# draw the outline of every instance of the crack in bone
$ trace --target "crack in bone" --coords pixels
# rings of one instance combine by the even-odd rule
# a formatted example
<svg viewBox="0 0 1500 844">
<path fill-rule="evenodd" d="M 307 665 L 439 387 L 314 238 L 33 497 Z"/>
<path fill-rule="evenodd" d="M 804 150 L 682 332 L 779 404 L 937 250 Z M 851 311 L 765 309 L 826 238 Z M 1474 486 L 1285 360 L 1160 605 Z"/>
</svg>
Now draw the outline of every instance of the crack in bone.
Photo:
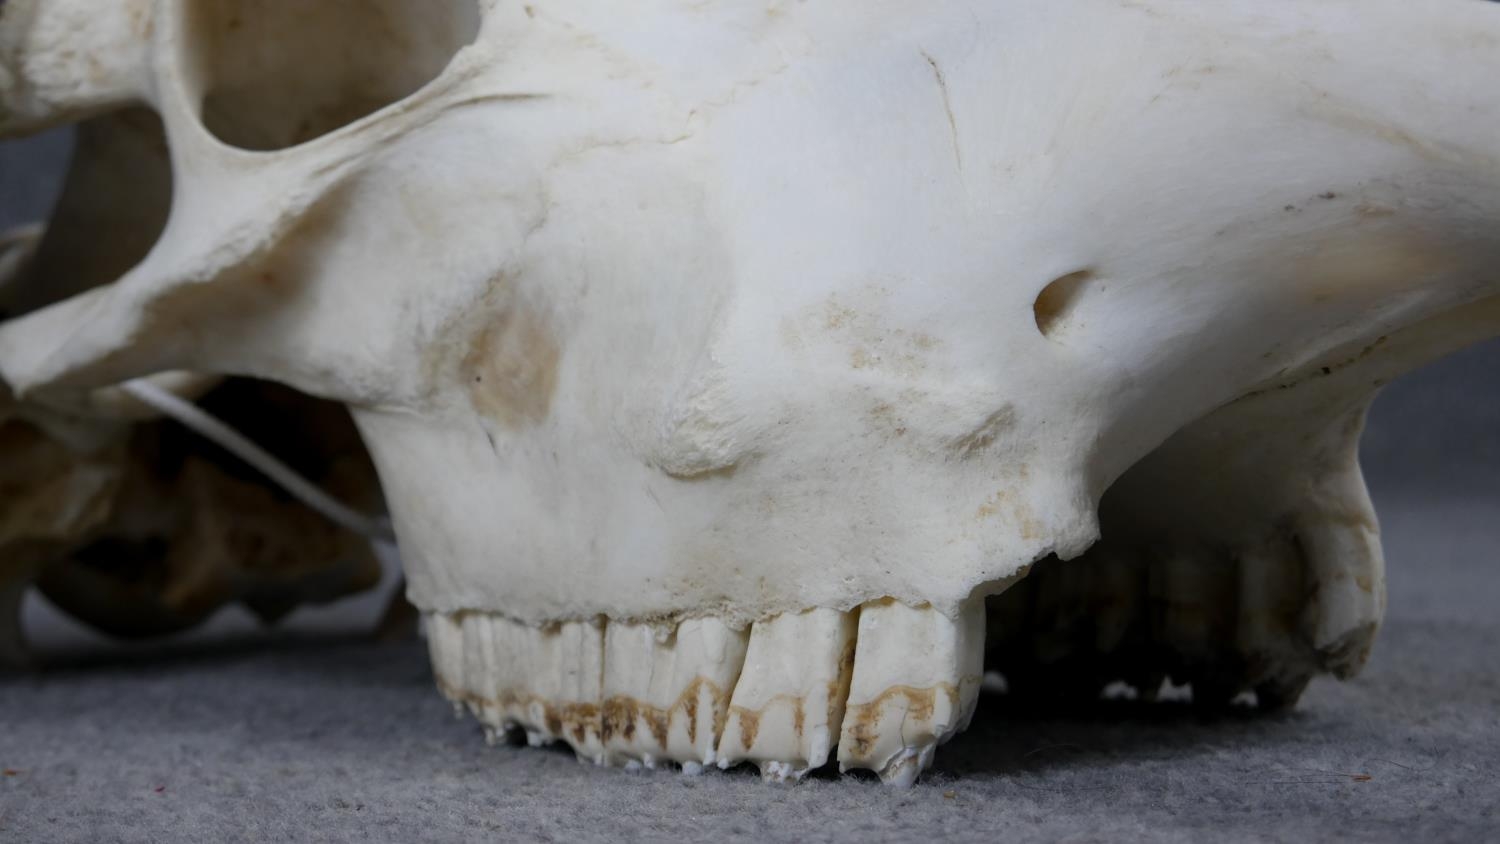
<svg viewBox="0 0 1500 844">
<path fill-rule="evenodd" d="M 962 174 L 964 167 L 963 157 L 960 146 L 958 132 L 945 75 L 938 63 L 927 51 L 923 50 L 921 54 L 931 69 L 940 92 L 942 103 L 947 121 L 957 170 Z"/>
</svg>

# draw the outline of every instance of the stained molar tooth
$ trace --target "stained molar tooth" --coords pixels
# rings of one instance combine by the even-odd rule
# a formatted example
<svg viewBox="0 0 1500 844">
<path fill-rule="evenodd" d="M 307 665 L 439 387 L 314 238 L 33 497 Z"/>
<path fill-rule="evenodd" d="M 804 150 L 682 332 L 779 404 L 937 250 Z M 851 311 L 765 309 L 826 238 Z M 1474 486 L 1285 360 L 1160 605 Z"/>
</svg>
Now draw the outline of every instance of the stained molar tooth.
<svg viewBox="0 0 1500 844">
<path fill-rule="evenodd" d="M 865 768 L 876 771 L 886 783 L 906 787 L 931 763 L 934 748 L 965 728 L 973 713 L 982 679 L 985 630 L 984 600 L 969 600 L 953 618 L 929 606 L 914 608 L 889 599 L 864 604 L 860 610 L 854 666 L 838 751 L 840 769 Z"/>
<path fill-rule="evenodd" d="M 1205 542 L 1185 542 L 1180 546 L 1167 549 L 1153 561 L 1151 579 L 1151 629 L 1154 651 L 1162 656 L 1162 665 L 1179 685 L 1192 684 L 1194 703 L 1211 709 L 1226 706 L 1238 690 L 1239 680 L 1232 669 L 1235 660 L 1232 648 L 1237 609 L 1238 573 L 1231 558 Z"/>
<path fill-rule="evenodd" d="M 1132 636 L 1139 635 L 1138 627 L 1146 576 L 1145 567 L 1139 555 L 1125 552 L 1104 555 L 1102 559 L 1091 564 L 1088 585 L 1088 602 L 1094 617 L 1094 652 L 1102 657 L 1113 656 L 1116 651 L 1133 645 Z"/>
<path fill-rule="evenodd" d="M 1344 481 L 1344 489 L 1324 493 L 1321 502 L 1332 512 L 1311 512 L 1299 520 L 1298 540 L 1305 557 L 1312 594 L 1302 618 L 1303 633 L 1318 654 L 1323 669 L 1345 679 L 1358 671 L 1367 657 L 1385 609 L 1383 554 L 1375 517 L 1356 468 L 1351 477 L 1334 479 L 1330 484 Z"/>
<path fill-rule="evenodd" d="M 740 762 L 755 762 L 766 779 L 775 781 L 796 780 L 826 763 L 841 726 L 854 656 L 856 628 L 855 614 L 820 608 L 758 620 L 752 627 L 742 670 L 730 704 L 718 750 L 718 764 L 724 769 Z"/>
<path fill-rule="evenodd" d="M 1299 614 L 1305 601 L 1307 576 L 1294 539 L 1278 534 L 1240 548 L 1236 555 L 1239 580 L 1237 623 L 1234 646 L 1244 666 L 1246 681 L 1256 689 L 1258 703 L 1262 708 L 1277 709 L 1294 703 L 1317 666 L 1311 648 L 1297 632 Z"/>
<path fill-rule="evenodd" d="M 748 631 L 732 629 L 713 617 L 682 621 L 671 634 L 661 636 L 660 625 L 610 623 L 606 629 L 602 712 L 601 719 L 605 750 L 609 761 L 655 768 L 659 760 L 704 764 L 714 763 L 719 730 L 746 652 Z"/>
<path fill-rule="evenodd" d="M 464 703 L 487 726 L 502 730 L 514 723 L 525 728 L 529 744 L 535 745 L 564 740 L 585 760 L 600 763 L 604 758 L 600 732 L 601 679 L 603 675 L 604 629 L 600 620 L 571 621 L 537 628 L 488 613 L 464 612 L 452 614 L 432 614 L 428 616 L 429 644 L 438 685 L 447 698 Z"/>
</svg>

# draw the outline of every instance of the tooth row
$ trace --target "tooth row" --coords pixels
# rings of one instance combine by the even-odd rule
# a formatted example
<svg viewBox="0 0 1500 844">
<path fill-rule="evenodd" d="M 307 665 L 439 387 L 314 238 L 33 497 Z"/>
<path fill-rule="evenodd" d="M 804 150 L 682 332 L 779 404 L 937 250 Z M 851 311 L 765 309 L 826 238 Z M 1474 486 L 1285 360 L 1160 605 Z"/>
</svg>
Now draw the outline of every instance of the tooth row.
<svg viewBox="0 0 1500 844">
<path fill-rule="evenodd" d="M 754 763 L 767 780 L 794 780 L 829 762 L 836 745 L 841 769 L 869 768 L 892 784 L 909 785 L 932 761 L 934 748 L 964 728 L 972 715 L 981 679 L 984 631 L 984 603 L 975 600 L 955 617 L 886 600 L 868 604 L 850 613 L 821 608 L 775 616 L 738 631 L 715 619 L 691 619 L 669 627 L 595 620 L 532 627 L 489 613 L 428 614 L 428 639 L 439 687 L 449 699 L 468 708 L 494 735 L 519 726 L 533 744 L 566 741 L 584 761 L 607 765 L 653 767 L 667 761 L 688 769 Z"/>
<path fill-rule="evenodd" d="M 1293 703 L 1311 676 L 1324 670 L 1347 677 L 1363 662 L 1383 612 L 1382 559 L 1374 526 L 1356 519 L 1301 518 L 1279 531 L 1230 545 L 1185 541 L 1158 547 L 1120 548 L 1103 543 L 1076 560 L 1042 562 L 1018 585 L 989 601 L 989 665 L 1003 673 L 1015 692 L 1042 696 L 1095 695 L 1108 683 L 1124 680 L 1149 699 L 1164 678 L 1192 685 L 1195 701 L 1222 704 L 1241 692 L 1255 691 L 1262 707 L 1275 708 Z"/>
</svg>

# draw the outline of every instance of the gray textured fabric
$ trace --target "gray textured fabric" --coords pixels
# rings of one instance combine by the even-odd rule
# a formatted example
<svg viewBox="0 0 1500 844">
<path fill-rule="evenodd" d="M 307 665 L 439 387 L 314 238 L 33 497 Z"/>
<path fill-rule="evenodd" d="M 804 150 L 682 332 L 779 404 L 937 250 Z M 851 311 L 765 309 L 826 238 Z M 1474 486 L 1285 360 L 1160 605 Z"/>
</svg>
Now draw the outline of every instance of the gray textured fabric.
<svg viewBox="0 0 1500 844">
<path fill-rule="evenodd" d="M 1378 405 L 1366 439 L 1366 468 L 1385 527 L 1390 570 L 1391 618 L 1367 671 L 1353 682 L 1317 681 L 1297 710 L 1284 716 L 1200 719 L 1181 704 L 1110 705 L 1084 712 L 1011 712 L 1001 696 L 986 697 L 972 730 L 939 754 L 936 772 L 910 791 L 891 791 L 865 778 L 819 778 L 794 787 L 764 785 L 746 770 L 689 777 L 670 772 L 632 774 L 579 766 L 568 753 L 484 744 L 473 721 L 455 719 L 434 690 L 420 643 L 377 644 L 347 633 L 369 623 L 377 597 L 297 614 L 287 631 L 265 634 L 231 611 L 208 630 L 166 645 L 121 648 L 67 626 L 37 600 L 28 606 L 28 624 L 54 661 L 44 672 L 0 680 L 0 841 L 473 840 L 835 839 L 845 840 L 1500 841 L 1500 572 L 1494 565 L 1500 505 L 1500 344 L 1489 343 L 1393 386 Z M 0 148 L 0 226 L 33 217 L 54 188 L 61 141 L 54 136 Z"/>
</svg>

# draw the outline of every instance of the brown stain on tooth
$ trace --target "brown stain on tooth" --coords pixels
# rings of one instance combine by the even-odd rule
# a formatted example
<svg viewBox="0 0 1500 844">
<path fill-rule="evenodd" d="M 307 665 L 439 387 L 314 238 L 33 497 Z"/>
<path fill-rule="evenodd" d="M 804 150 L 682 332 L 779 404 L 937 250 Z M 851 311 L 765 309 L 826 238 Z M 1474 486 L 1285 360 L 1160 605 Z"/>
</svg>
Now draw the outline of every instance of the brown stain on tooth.
<svg viewBox="0 0 1500 844">
<path fill-rule="evenodd" d="M 743 750 L 749 751 L 757 737 L 761 712 L 735 707 L 734 712 L 739 721 L 741 742 Z"/>
<path fill-rule="evenodd" d="M 839 659 L 838 676 L 828 684 L 828 709 L 826 715 L 826 722 L 835 736 L 840 733 L 851 684 L 857 644 L 857 637 L 851 636 L 845 643 Z"/>
<path fill-rule="evenodd" d="M 961 701 L 959 690 L 954 684 L 943 683 L 933 687 L 919 688 L 902 685 L 889 687 L 871 700 L 847 706 L 844 715 L 843 737 L 850 742 L 849 754 L 856 759 L 864 759 L 870 754 L 879 740 L 883 714 L 887 703 L 898 698 L 904 698 L 905 712 L 903 719 L 927 720 L 931 718 L 936 708 L 937 695 L 941 693 L 946 696 L 955 713 L 959 710 Z"/>
<path fill-rule="evenodd" d="M 635 730 L 635 718 L 631 699 L 622 697 L 613 697 L 605 701 L 602 707 L 601 738 L 607 742 L 615 736 L 620 736 L 628 740 L 633 737 Z"/>
<path fill-rule="evenodd" d="M 687 720 L 687 734 L 690 744 L 697 744 L 697 728 L 699 697 L 697 693 L 697 688 L 692 688 L 693 694 L 686 696 L 683 702 L 683 707 Z"/>
<path fill-rule="evenodd" d="M 646 723 L 658 747 L 665 749 L 668 743 L 669 712 L 652 707 L 640 706 L 640 716 Z"/>
<path fill-rule="evenodd" d="M 465 705 L 477 714 L 491 710 L 502 713 L 503 720 L 542 730 L 552 739 L 571 739 L 577 747 L 588 743 L 592 736 L 604 744 L 616 738 L 629 742 L 637 741 L 642 730 L 649 733 L 659 752 L 668 750 L 672 715 L 680 710 L 687 720 L 689 742 L 696 745 L 701 701 L 705 691 L 715 714 L 714 735 L 722 735 L 728 698 L 726 690 L 710 680 L 701 676 L 694 679 L 670 706 L 655 706 L 626 695 L 612 695 L 599 704 L 578 702 L 559 703 L 525 692 L 505 691 L 493 696 L 484 696 L 459 689 L 440 678 L 435 681 L 441 693 L 448 699 Z M 541 724 L 535 723 L 530 713 L 537 710 L 542 713 Z"/>
<path fill-rule="evenodd" d="M 491 710 L 502 713 L 502 720 L 545 732 L 548 738 L 558 740 L 571 739 L 576 749 L 586 745 L 591 737 L 596 738 L 603 732 L 601 706 L 595 703 L 577 702 L 560 703 L 522 692 L 505 691 L 493 696 L 485 696 L 459 688 L 440 677 L 435 677 L 435 684 L 443 696 L 449 700 L 464 705 L 477 714 Z M 540 710 L 541 718 L 535 718 L 530 714 L 535 710 Z"/>
</svg>

